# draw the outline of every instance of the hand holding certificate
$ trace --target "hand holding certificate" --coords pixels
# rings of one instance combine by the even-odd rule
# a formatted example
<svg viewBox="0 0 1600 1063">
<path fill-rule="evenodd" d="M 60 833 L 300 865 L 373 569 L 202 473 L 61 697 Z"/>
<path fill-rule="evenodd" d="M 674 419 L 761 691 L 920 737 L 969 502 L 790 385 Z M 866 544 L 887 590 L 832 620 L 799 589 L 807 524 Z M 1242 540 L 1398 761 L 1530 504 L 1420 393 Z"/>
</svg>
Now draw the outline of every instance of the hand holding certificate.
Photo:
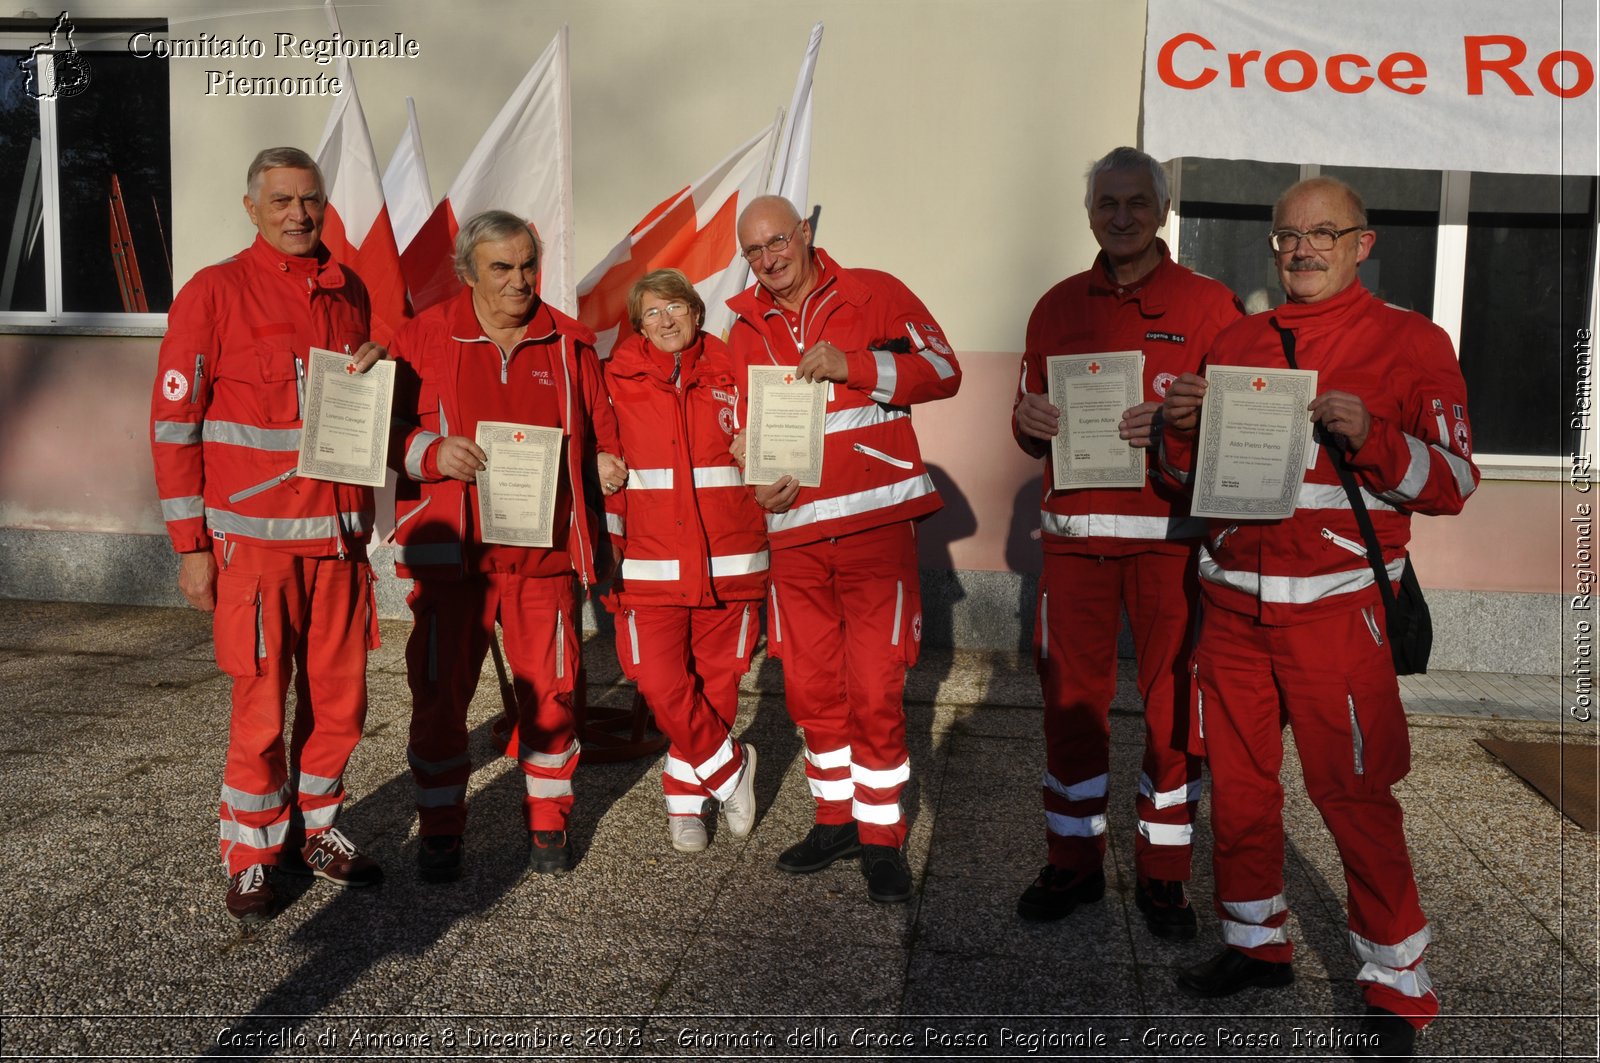
<svg viewBox="0 0 1600 1063">
<path fill-rule="evenodd" d="M 393 361 L 379 361 L 361 373 L 350 355 L 312 347 L 306 385 L 305 405 L 297 474 L 309 478 L 376 487 L 384 485 L 395 372 Z"/>
<path fill-rule="evenodd" d="M 1201 418 L 1191 514 L 1226 519 L 1282 519 L 1294 514 L 1300 485 L 1312 454 L 1312 422 L 1307 408 L 1316 394 L 1316 371 L 1213 365 L 1206 370 L 1207 390 Z"/>
<path fill-rule="evenodd" d="M 484 421 L 478 423 L 475 441 L 487 456 L 485 467 L 476 477 L 480 536 L 484 543 L 550 548 L 553 544 L 555 497 L 562 467 L 561 456 L 564 436 L 561 429 L 502 422 Z"/>
<path fill-rule="evenodd" d="M 817 487 L 822 483 L 823 445 L 828 383 L 807 383 L 797 378 L 792 367 L 750 366 L 748 370 L 749 412 L 745 482 L 752 485 L 773 484 L 788 474 L 802 486 Z"/>
<path fill-rule="evenodd" d="M 1060 410 L 1059 432 L 1052 441 L 1054 490 L 1096 487 L 1141 487 L 1145 479 L 1145 453 L 1120 437 L 1119 426 L 1124 412 L 1143 401 L 1143 354 L 1138 351 L 1052 356 L 1046 359 L 1049 401 Z"/>
</svg>

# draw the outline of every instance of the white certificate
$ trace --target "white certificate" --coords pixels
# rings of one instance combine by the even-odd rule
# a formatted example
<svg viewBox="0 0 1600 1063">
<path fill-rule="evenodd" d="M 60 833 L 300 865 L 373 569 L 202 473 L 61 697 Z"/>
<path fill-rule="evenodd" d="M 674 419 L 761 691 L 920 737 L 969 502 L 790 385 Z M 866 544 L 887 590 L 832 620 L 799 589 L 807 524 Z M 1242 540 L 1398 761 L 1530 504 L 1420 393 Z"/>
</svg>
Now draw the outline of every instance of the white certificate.
<svg viewBox="0 0 1600 1063">
<path fill-rule="evenodd" d="M 1313 443 L 1312 423 L 1307 408 L 1316 393 L 1317 373 L 1312 370 L 1211 366 L 1206 371 L 1208 387 L 1202 408 L 1191 513 L 1197 516 L 1230 519 L 1280 519 L 1292 516 Z"/>
<path fill-rule="evenodd" d="M 1058 434 L 1052 441 L 1053 488 L 1057 490 L 1096 487 L 1141 487 L 1145 480 L 1145 450 L 1131 446 L 1118 433 L 1124 411 L 1143 402 L 1143 355 L 1138 350 L 1047 357 L 1048 400 L 1061 411 Z"/>
<path fill-rule="evenodd" d="M 816 487 L 821 485 L 828 384 L 824 382 L 806 383 L 795 376 L 793 367 L 771 366 L 750 366 L 748 370 L 749 402 L 745 480 L 747 484 L 773 484 L 786 474 L 793 477 L 801 486 Z"/>
<path fill-rule="evenodd" d="M 379 360 L 364 373 L 356 371 L 352 355 L 314 348 L 310 350 L 297 474 L 304 477 L 380 488 L 385 482 L 387 452 L 395 374 L 393 361 Z"/>
<path fill-rule="evenodd" d="M 562 468 L 563 431 L 557 428 L 481 420 L 474 439 L 487 456 L 486 467 L 476 476 L 480 538 L 485 543 L 548 548 L 553 546 L 553 527 L 556 495 Z"/>
</svg>

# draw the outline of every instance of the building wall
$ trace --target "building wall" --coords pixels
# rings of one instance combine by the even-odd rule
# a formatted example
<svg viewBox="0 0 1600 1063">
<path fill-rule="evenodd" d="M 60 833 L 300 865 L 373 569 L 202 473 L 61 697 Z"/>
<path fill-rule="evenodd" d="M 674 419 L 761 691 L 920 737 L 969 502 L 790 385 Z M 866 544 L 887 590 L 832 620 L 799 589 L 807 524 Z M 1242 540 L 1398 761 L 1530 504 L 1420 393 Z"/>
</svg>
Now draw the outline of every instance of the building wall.
<svg viewBox="0 0 1600 1063">
<path fill-rule="evenodd" d="M 1082 172 L 1092 157 L 1137 138 L 1144 6 L 1119 0 L 826 0 L 806 5 L 708 0 L 676 8 L 631 0 L 474 0 L 446 5 L 413 0 L 369 0 L 340 11 L 349 38 L 415 37 L 419 59 L 355 61 L 355 73 L 379 158 L 386 161 L 405 124 L 404 95 L 415 96 L 435 194 L 441 196 L 494 113 L 561 25 L 570 23 L 578 268 L 583 273 L 652 206 L 703 173 L 786 106 L 812 22 L 827 26 L 816 75 L 811 197 L 821 208 L 818 240 L 842 262 L 893 271 L 922 296 L 961 353 L 966 379 L 957 398 L 915 412 L 921 440 L 948 506 L 921 527 L 930 642 L 1001 648 L 1024 645 L 1037 558 L 1037 467 L 1011 441 L 1007 422 L 1026 316 L 1040 292 L 1090 262 L 1095 249 L 1082 212 Z M 151 475 L 146 422 L 157 340 L 153 337 L 10 335 L 0 336 L 0 596 L 179 604 Z M 1460 518 L 1416 520 L 1418 567 L 1442 620 L 1435 666 L 1559 672 L 1562 529 L 1560 482 L 1488 482 Z M 281 142 L 315 149 L 332 100 L 206 96 L 206 70 L 226 67 L 243 76 L 329 73 L 305 60 L 171 60 L 174 266 L 178 281 L 247 244 L 254 234 L 240 205 L 245 167 L 256 148 Z M 165 15 L 172 37 L 262 38 L 328 36 L 317 6 L 248 14 L 219 14 L 212 3 L 102 0 L 73 5 L 74 18 Z M 384 611 L 399 616 L 403 598 L 391 578 L 384 588 Z"/>
</svg>

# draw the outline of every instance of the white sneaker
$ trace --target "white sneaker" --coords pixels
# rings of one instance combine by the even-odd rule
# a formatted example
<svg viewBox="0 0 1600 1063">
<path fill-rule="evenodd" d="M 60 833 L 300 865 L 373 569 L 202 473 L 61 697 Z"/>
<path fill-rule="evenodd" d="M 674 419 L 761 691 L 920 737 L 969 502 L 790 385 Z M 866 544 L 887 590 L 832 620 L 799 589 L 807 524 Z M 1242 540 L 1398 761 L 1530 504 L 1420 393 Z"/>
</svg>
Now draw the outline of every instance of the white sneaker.
<svg viewBox="0 0 1600 1063">
<path fill-rule="evenodd" d="M 704 821 L 700 815 L 669 815 L 669 822 L 672 846 L 676 851 L 688 853 L 705 851 L 709 842 Z"/>
<path fill-rule="evenodd" d="M 750 835 L 756 820 L 757 810 L 754 789 L 757 759 L 756 749 L 748 743 L 741 742 L 744 762 L 738 782 L 733 791 L 720 805 L 726 817 L 729 831 L 736 839 Z"/>
</svg>

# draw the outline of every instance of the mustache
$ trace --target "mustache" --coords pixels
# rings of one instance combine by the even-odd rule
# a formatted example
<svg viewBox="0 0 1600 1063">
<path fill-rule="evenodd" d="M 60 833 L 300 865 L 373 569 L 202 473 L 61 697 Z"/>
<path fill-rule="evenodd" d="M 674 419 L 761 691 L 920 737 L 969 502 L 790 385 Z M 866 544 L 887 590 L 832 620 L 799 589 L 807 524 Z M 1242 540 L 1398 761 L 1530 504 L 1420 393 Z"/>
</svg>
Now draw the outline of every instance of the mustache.
<svg viewBox="0 0 1600 1063">
<path fill-rule="evenodd" d="M 1315 271 L 1326 271 L 1329 267 L 1326 263 L 1313 259 L 1304 259 L 1300 260 L 1292 260 L 1287 267 L 1290 272 Z"/>
</svg>

